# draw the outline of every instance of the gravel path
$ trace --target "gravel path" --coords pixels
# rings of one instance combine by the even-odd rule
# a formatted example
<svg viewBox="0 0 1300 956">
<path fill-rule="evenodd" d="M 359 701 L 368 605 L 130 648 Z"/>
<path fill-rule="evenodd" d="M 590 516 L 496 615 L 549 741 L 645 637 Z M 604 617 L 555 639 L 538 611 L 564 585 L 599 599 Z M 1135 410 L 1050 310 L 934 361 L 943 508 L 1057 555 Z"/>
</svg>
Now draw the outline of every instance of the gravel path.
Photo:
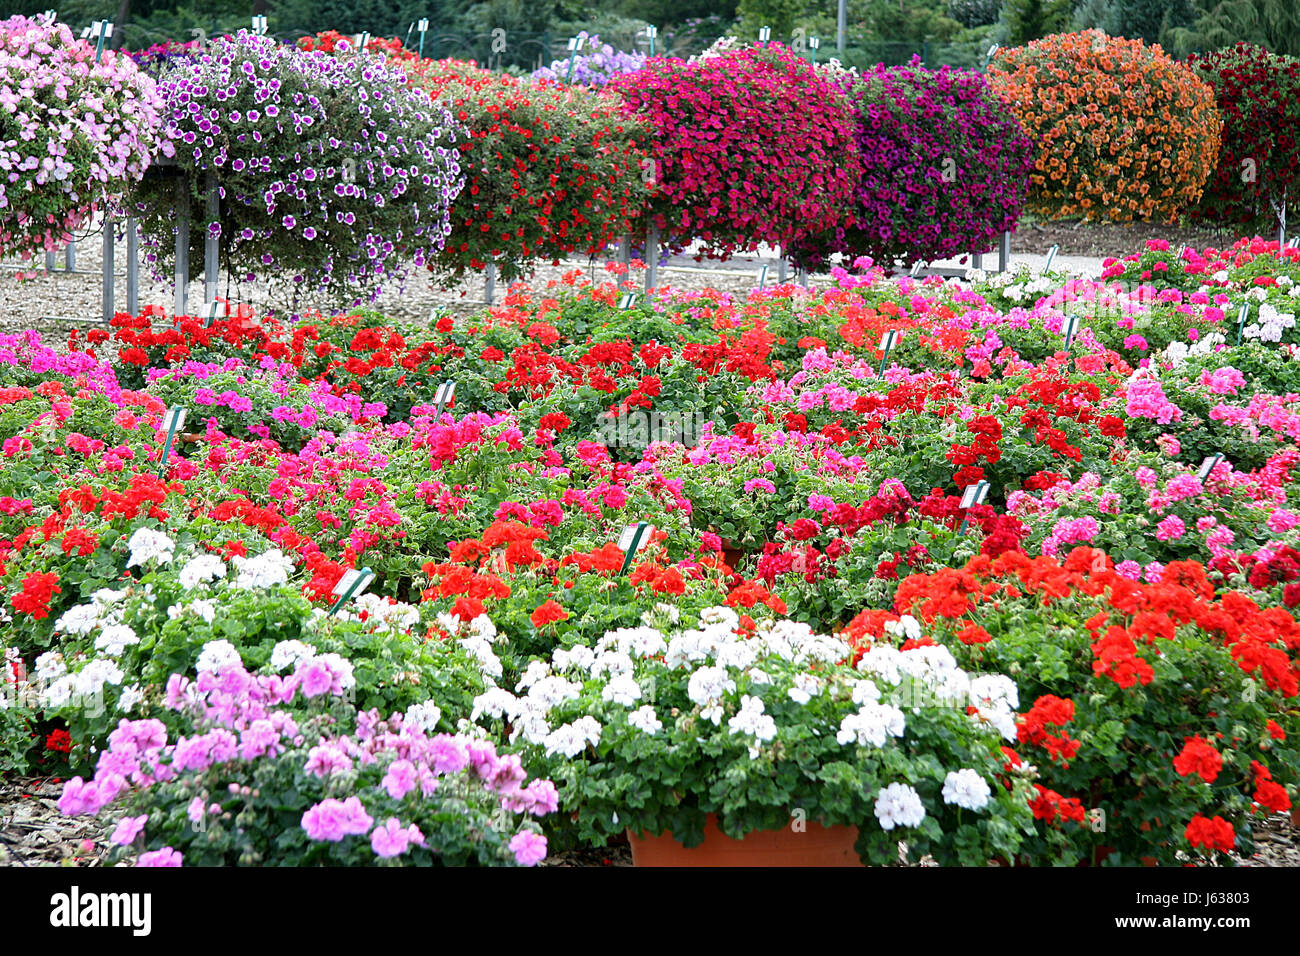
<svg viewBox="0 0 1300 956">
<path fill-rule="evenodd" d="M 62 816 L 55 805 L 63 784 L 50 779 L 31 778 L 0 782 L 0 866 L 102 866 L 107 855 L 109 830 L 91 818 Z M 1286 815 L 1275 814 L 1259 822 L 1256 833 L 1257 853 L 1249 858 L 1236 857 L 1239 865 L 1255 867 L 1300 867 L 1300 828 L 1293 825 Z M 628 846 L 620 842 L 604 848 L 579 849 L 557 854 L 545 862 L 545 866 L 569 867 L 632 866 Z"/>
<path fill-rule="evenodd" d="M 0 261 L 0 331 L 63 329 L 99 322 L 102 315 L 102 234 L 96 229 L 76 244 L 74 273 L 63 272 L 64 254 L 56 255 L 57 271 L 45 273 L 43 255 L 24 263 L 15 257 Z M 713 260 L 696 261 L 688 254 L 677 256 L 659 271 L 659 284 L 689 290 L 709 288 L 741 294 L 756 287 L 760 266 L 768 265 L 767 284 L 772 285 L 779 281 L 779 261 L 773 248 L 761 247 L 757 254 L 720 262 Z M 449 288 L 436 287 L 426 270 L 416 270 L 403 288 L 386 291 L 370 307 L 391 317 L 424 322 L 434 308 L 459 313 L 477 310 L 484 305 L 484 281 L 481 275 Z M 594 279 L 605 278 L 604 262 L 570 259 L 555 265 L 543 262 L 526 284 L 538 291 L 570 270 L 581 269 Z M 1046 248 L 1032 231 L 1013 238 L 1011 267 L 1023 264 L 1036 271 L 1044 265 Z M 229 298 L 264 310 L 276 303 L 276 291 L 265 282 L 229 285 Z M 157 283 L 142 269 L 139 293 L 140 305 L 173 306 L 173 290 L 169 282 Z M 1053 268 L 1084 276 L 1098 276 L 1101 269 L 1101 257 L 1063 254 L 1057 257 Z M 125 242 L 118 242 L 116 254 L 115 306 L 118 311 L 126 310 Z M 197 312 L 205 297 L 202 281 L 191 282 L 188 292 L 191 312 Z M 983 267 L 996 268 L 997 254 L 985 254 Z M 828 275 L 811 278 L 814 287 L 829 285 Z M 498 302 L 507 287 L 498 281 L 495 294 Z M 935 261 L 936 266 L 959 266 L 956 260 Z M 228 294 L 224 275 L 219 286 L 222 297 Z M 794 271 L 788 272 L 788 281 L 795 281 Z"/>
</svg>

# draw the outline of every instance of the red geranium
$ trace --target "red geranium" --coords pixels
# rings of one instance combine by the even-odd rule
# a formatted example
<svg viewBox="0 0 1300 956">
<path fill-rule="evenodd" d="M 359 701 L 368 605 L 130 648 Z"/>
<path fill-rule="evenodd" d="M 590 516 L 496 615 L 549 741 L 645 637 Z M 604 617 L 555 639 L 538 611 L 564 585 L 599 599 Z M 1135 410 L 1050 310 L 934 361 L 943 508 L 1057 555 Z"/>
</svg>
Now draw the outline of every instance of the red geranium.
<svg viewBox="0 0 1300 956">
<path fill-rule="evenodd" d="M 31 572 L 24 577 L 21 592 L 11 598 L 11 604 L 17 612 L 27 614 L 37 620 L 45 618 L 49 615 L 49 603 L 54 593 L 61 593 L 61 588 L 57 586 L 59 575 L 53 572 L 45 573 Z"/>
<path fill-rule="evenodd" d="M 1210 850 L 1216 850 L 1226 853 L 1233 849 L 1235 842 L 1235 831 L 1229 822 L 1217 815 L 1212 818 L 1207 818 L 1198 813 L 1192 819 L 1185 830 L 1185 835 L 1193 847 L 1200 847 Z"/>
<path fill-rule="evenodd" d="M 552 623 L 566 620 L 571 616 L 559 604 L 552 600 L 547 600 L 530 615 L 530 619 L 534 626 L 540 629 Z"/>
</svg>

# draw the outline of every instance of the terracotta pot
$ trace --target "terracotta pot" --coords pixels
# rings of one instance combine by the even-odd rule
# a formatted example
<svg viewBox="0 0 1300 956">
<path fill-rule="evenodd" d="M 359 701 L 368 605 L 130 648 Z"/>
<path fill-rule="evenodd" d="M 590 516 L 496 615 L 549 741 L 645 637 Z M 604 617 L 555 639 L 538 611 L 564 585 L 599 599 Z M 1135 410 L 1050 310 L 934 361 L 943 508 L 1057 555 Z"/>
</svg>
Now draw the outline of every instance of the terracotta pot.
<svg viewBox="0 0 1300 956">
<path fill-rule="evenodd" d="M 806 830 L 798 833 L 789 827 L 777 830 L 751 832 L 738 841 L 720 832 L 714 813 L 706 817 L 704 842 L 695 847 L 687 849 L 668 833 L 657 836 L 640 836 L 627 831 L 634 865 L 638 867 L 797 867 L 862 866 L 854 847 L 858 834 L 857 828 L 852 826 L 825 827 L 813 821 L 805 822 Z"/>
<path fill-rule="evenodd" d="M 1292 807 L 1290 818 L 1293 826 L 1300 827 L 1300 803 Z"/>
</svg>

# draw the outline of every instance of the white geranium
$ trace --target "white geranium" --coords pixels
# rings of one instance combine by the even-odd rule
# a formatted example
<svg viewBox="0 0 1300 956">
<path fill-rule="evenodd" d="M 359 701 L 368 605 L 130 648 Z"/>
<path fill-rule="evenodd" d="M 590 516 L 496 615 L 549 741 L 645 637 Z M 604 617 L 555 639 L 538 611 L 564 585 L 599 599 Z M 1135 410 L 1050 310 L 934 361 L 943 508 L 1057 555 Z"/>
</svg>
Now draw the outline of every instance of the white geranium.
<svg viewBox="0 0 1300 956">
<path fill-rule="evenodd" d="M 549 757 L 559 752 L 570 759 L 585 750 L 588 744 L 598 743 L 601 737 L 602 727 L 593 717 L 587 715 L 572 723 L 567 723 L 551 732 L 546 738 L 543 744 Z"/>
<path fill-rule="evenodd" d="M 659 720 L 652 706 L 644 705 L 629 714 L 628 719 L 629 724 L 649 735 L 653 735 L 662 729 L 663 725 Z"/>
<path fill-rule="evenodd" d="M 235 556 L 232 560 L 237 573 L 234 586 L 241 589 L 267 588 L 287 583 L 294 566 L 292 559 L 276 548 L 254 557 Z"/>
<path fill-rule="evenodd" d="M 488 640 L 480 636 L 471 634 L 458 640 L 458 644 L 474 656 L 484 674 L 493 679 L 500 678 L 503 673 L 503 667 L 499 659 L 492 649 Z"/>
<path fill-rule="evenodd" d="M 366 593 L 355 599 L 353 603 L 357 614 L 364 612 L 367 616 L 367 623 L 371 625 L 381 625 L 394 630 L 407 630 L 419 623 L 420 618 L 419 609 L 412 605 L 395 601 L 374 593 Z"/>
<path fill-rule="evenodd" d="M 38 656 L 35 663 L 35 675 L 38 680 L 45 682 L 52 681 L 67 674 L 67 667 L 62 654 L 56 651 L 48 651 Z"/>
<path fill-rule="evenodd" d="M 127 567 L 141 566 L 151 561 L 156 561 L 162 564 L 168 563 L 174 558 L 175 542 L 164 533 L 151 528 L 140 528 L 135 531 L 127 543 L 130 554 Z"/>
<path fill-rule="evenodd" d="M 101 693 L 105 684 L 120 685 L 124 675 L 116 663 L 110 660 L 102 658 L 91 661 L 77 673 L 72 675 L 74 694 L 84 698 L 95 698 Z"/>
<path fill-rule="evenodd" d="M 209 672 L 219 672 L 229 667 L 236 666 L 242 666 L 242 660 L 238 651 L 230 642 L 222 639 L 207 642 L 202 647 L 198 661 L 195 666 L 198 673 Z"/>
<path fill-rule="evenodd" d="M 570 700 L 576 699 L 581 694 L 582 684 L 570 681 L 560 676 L 551 675 L 540 679 L 534 683 L 529 692 L 528 696 L 541 705 L 548 709 Z"/>
<path fill-rule="evenodd" d="M 97 603 L 77 605 L 69 609 L 56 620 L 55 630 L 62 633 L 79 636 L 86 636 L 99 625 L 102 609 Z"/>
<path fill-rule="evenodd" d="M 120 657 L 127 646 L 139 643 L 139 638 L 130 626 L 123 624 L 106 626 L 94 642 L 95 649 L 102 652 L 111 657 Z"/>
<path fill-rule="evenodd" d="M 898 783 L 891 783 L 881 791 L 876 800 L 874 812 L 883 830 L 893 830 L 896 826 L 911 827 L 919 826 L 926 816 L 924 806 L 917 792 L 910 786 Z"/>
<path fill-rule="evenodd" d="M 315 658 L 317 654 L 316 646 L 294 639 L 278 642 L 273 648 L 269 663 L 272 669 L 278 672 L 296 669 L 299 664 L 307 662 Z"/>
<path fill-rule="evenodd" d="M 765 713 L 763 701 L 759 698 L 749 695 L 743 695 L 740 702 L 740 710 L 727 722 L 731 733 L 752 736 L 761 741 L 770 741 L 776 737 L 777 729 L 774 719 Z"/>
<path fill-rule="evenodd" d="M 495 719 L 518 711 L 518 700 L 515 696 L 505 689 L 493 686 L 488 688 L 485 692 L 475 697 L 472 703 L 471 720 L 477 720 L 482 714 Z"/>
<path fill-rule="evenodd" d="M 602 699 L 606 701 L 629 707 L 642 697 L 640 686 L 630 674 L 621 674 L 613 677 L 602 690 Z M 574 695 L 575 698 L 581 690 L 580 685 Z"/>
<path fill-rule="evenodd" d="M 178 574 L 178 581 L 185 590 L 190 590 L 200 584 L 215 580 L 222 577 L 226 574 L 226 565 L 220 558 L 212 554 L 201 554 L 188 561 Z"/>
<path fill-rule="evenodd" d="M 990 802 L 991 790 L 988 784 L 975 770 L 969 768 L 951 772 L 946 775 L 942 791 L 942 796 L 945 803 L 976 811 L 983 809 Z"/>
<path fill-rule="evenodd" d="M 552 660 L 554 667 L 559 670 L 578 669 L 585 670 L 589 669 L 595 658 L 595 652 L 585 645 L 576 645 L 569 649 L 557 648 L 553 651 Z"/>
<path fill-rule="evenodd" d="M 434 734 L 442 715 L 441 709 L 430 701 L 410 705 L 403 716 L 403 725 L 415 727 L 427 734 Z"/>
<path fill-rule="evenodd" d="M 788 691 L 788 696 L 797 703 L 802 705 L 807 703 L 821 691 L 821 683 L 817 678 L 807 674 L 801 674 L 794 678 L 793 685 Z"/>
<path fill-rule="evenodd" d="M 889 736 L 903 737 L 906 725 L 903 712 L 893 705 L 876 703 L 865 703 L 856 713 L 847 715 L 841 720 L 841 726 L 836 739 L 842 746 L 854 743 L 860 746 L 882 747 Z"/>
<path fill-rule="evenodd" d="M 551 675 L 551 668 L 545 661 L 535 660 L 529 663 L 516 685 L 516 691 L 523 691 L 540 680 Z"/>
<path fill-rule="evenodd" d="M 118 712 L 129 713 L 133 711 L 144 698 L 145 695 L 138 685 L 134 684 L 124 688 L 119 698 L 117 705 Z"/>
<path fill-rule="evenodd" d="M 867 703 L 878 702 L 881 698 L 881 691 L 875 683 L 868 679 L 861 679 L 854 684 L 851 698 L 853 703 L 860 706 Z"/>
</svg>

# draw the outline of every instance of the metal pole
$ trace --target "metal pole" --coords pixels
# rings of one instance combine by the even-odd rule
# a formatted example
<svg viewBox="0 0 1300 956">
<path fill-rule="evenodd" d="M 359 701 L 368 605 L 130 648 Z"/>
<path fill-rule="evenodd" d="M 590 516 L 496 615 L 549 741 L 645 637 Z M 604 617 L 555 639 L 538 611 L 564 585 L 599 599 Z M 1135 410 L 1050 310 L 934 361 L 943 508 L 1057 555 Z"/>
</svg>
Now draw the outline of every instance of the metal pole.
<svg viewBox="0 0 1300 956">
<path fill-rule="evenodd" d="M 180 175 L 177 180 L 177 233 L 175 243 L 175 268 L 174 313 L 177 317 L 187 314 L 187 299 L 189 276 L 190 220 L 190 200 L 188 179 Z"/>
<path fill-rule="evenodd" d="M 45 270 L 47 274 L 55 271 L 56 265 L 55 253 L 52 251 L 46 251 L 45 256 Z"/>
<path fill-rule="evenodd" d="M 620 239 L 619 254 L 619 261 L 626 266 L 630 262 L 631 256 L 631 238 L 630 234 L 626 234 Z"/>
<path fill-rule="evenodd" d="M 837 21 L 837 50 L 842 53 L 845 51 L 847 23 L 847 0 L 838 0 Z"/>
<path fill-rule="evenodd" d="M 103 224 L 102 301 L 103 319 L 106 324 L 110 323 L 115 315 L 114 288 L 114 255 L 115 249 L 112 213 L 105 211 Z"/>
<path fill-rule="evenodd" d="M 645 288 L 648 292 L 657 285 L 659 258 L 659 232 L 656 224 L 652 223 L 648 227 L 646 241 L 646 260 L 647 270 L 645 280 Z"/>
<path fill-rule="evenodd" d="M 778 247 L 778 283 L 783 284 L 787 281 L 788 273 L 788 261 L 785 257 L 782 249 Z"/>
<path fill-rule="evenodd" d="M 1009 269 L 1010 251 L 1010 231 L 1003 233 L 999 241 L 999 271 L 1005 272 Z"/>
<path fill-rule="evenodd" d="M 205 270 L 205 304 L 216 300 L 218 289 L 219 236 L 213 234 L 210 224 L 220 221 L 219 196 L 216 172 L 209 170 L 206 176 L 206 210 L 204 262 Z"/>
<path fill-rule="evenodd" d="M 75 242 L 70 241 L 65 248 L 65 268 L 70 273 L 75 272 Z M 112 221 L 110 219 L 105 221 Z"/>
<path fill-rule="evenodd" d="M 488 262 L 485 271 L 485 304 L 490 306 L 494 304 L 496 272 L 496 268 L 494 263 Z"/>
<path fill-rule="evenodd" d="M 139 271 L 138 248 L 138 221 L 134 218 L 127 218 L 127 310 L 132 316 L 139 315 Z"/>
</svg>

